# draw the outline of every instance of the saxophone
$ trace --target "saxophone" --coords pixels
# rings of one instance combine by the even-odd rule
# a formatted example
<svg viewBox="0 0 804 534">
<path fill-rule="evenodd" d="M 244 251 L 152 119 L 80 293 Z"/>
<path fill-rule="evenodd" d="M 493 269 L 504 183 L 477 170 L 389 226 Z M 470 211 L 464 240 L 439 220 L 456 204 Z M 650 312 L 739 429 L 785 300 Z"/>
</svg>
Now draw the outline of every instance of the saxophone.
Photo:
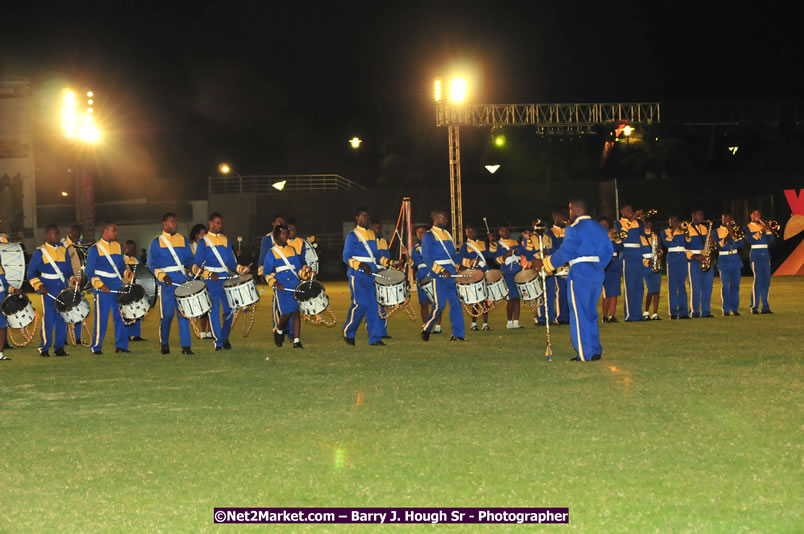
<svg viewBox="0 0 804 534">
<path fill-rule="evenodd" d="M 652 272 L 656 273 L 660 273 L 662 269 L 662 258 L 663 252 L 659 244 L 658 236 L 656 232 L 652 232 L 651 237 L 651 268 Z"/>
<path fill-rule="evenodd" d="M 714 242 L 711 238 L 711 234 L 713 226 L 712 221 L 708 220 L 703 222 L 709 224 L 705 240 L 705 245 L 702 254 L 704 259 L 701 263 L 701 269 L 705 272 L 709 271 L 712 265 L 713 254 L 715 250 Z"/>
</svg>

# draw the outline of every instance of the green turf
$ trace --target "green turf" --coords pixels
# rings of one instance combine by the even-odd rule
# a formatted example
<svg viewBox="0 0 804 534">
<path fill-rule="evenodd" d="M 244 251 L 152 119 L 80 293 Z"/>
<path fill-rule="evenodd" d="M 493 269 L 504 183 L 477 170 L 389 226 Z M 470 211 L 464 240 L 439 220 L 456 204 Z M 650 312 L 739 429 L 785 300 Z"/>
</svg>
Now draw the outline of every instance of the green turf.
<svg viewBox="0 0 804 534">
<path fill-rule="evenodd" d="M 72 349 L 70 358 L 40 358 L 32 348 L 9 350 L 12 361 L 0 363 L 0 504 L 0 532 L 93 532 L 305 531 L 303 527 L 212 525 L 214 506 L 569 506 L 571 529 L 584 532 L 741 532 L 802 532 L 802 341 L 804 278 L 774 278 L 771 294 L 775 315 L 603 325 L 604 360 L 582 364 L 572 363 L 568 327 L 554 328 L 554 361 L 543 360 L 544 332 L 525 319 L 526 329 L 506 332 L 502 310 L 492 313 L 492 332 L 467 333 L 467 343 L 449 343 L 449 333 L 421 342 L 417 325 L 400 313 L 391 317 L 388 347 L 368 347 L 362 328 L 356 348 L 343 343 L 338 329 L 303 326 L 304 351 L 274 347 L 269 341 L 267 302 L 259 313 L 258 326 L 249 338 L 233 337 L 234 351 L 213 353 L 210 343 L 195 343 L 196 357 L 179 356 L 177 339 L 168 358 L 157 353 L 155 313 L 143 328 L 149 343 L 132 344 L 133 354 L 113 354 L 110 336 L 103 356 L 91 357 L 85 349 Z M 341 326 L 347 301 L 344 283 L 327 285 Z M 385 525 L 308 527 L 310 531 L 371 532 L 391 529 Z M 531 526 L 442 526 L 452 531 L 525 531 Z M 434 530 L 430 525 L 408 525 L 404 531 Z M 750 286 L 744 281 L 741 301 L 745 311 Z"/>
</svg>

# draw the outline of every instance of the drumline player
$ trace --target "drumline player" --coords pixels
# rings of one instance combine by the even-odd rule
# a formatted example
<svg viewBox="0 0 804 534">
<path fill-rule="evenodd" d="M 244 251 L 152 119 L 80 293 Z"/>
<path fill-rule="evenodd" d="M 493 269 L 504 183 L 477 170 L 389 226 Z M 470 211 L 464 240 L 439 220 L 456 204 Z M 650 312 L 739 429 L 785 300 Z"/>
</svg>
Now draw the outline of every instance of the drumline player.
<svg viewBox="0 0 804 534">
<path fill-rule="evenodd" d="M 151 241 L 147 257 L 149 268 L 157 279 L 160 319 L 159 338 L 162 354 L 170 354 L 169 337 L 172 321 L 178 310 L 178 306 L 175 297 L 176 284 L 180 284 L 188 280 L 188 271 L 193 267 L 193 255 L 187 240 L 177 232 L 178 222 L 175 212 L 166 212 L 162 218 L 162 233 Z M 189 320 L 180 313 L 177 318 L 182 349 L 182 354 L 192 355 L 190 329 Z"/>
<path fill-rule="evenodd" d="M 453 276 L 457 273 L 457 267 L 461 260 L 457 253 L 452 237 L 446 229 L 447 219 L 445 210 L 435 210 L 430 214 L 433 224 L 431 230 L 423 235 L 422 246 L 422 255 L 424 262 L 433 274 L 434 305 L 429 317 L 423 326 L 421 336 L 424 341 L 429 341 L 430 331 L 447 303 L 450 307 L 450 318 L 452 334 L 450 341 L 463 341 L 465 336 L 465 328 L 462 308 L 458 297 L 457 290 Z"/>
<path fill-rule="evenodd" d="M 233 313 L 223 290 L 223 282 L 230 276 L 230 272 L 244 274 L 250 271 L 249 266 L 242 266 L 237 263 L 231 243 L 222 232 L 223 216 L 217 212 L 212 212 L 209 217 L 207 234 L 198 242 L 194 258 L 193 271 L 204 279 L 212 302 L 212 307 L 209 314 L 214 342 L 215 351 L 231 349 L 229 337 L 233 320 Z"/>
<path fill-rule="evenodd" d="M 38 349 L 42 357 L 49 357 L 49 348 L 52 341 L 55 356 L 67 356 L 64 346 L 67 334 L 67 326 L 60 314 L 56 310 L 54 304 L 56 295 L 64 289 L 79 282 L 74 276 L 71 263 L 64 244 L 59 241 L 59 228 L 54 224 L 48 224 L 45 229 L 45 243 L 34 251 L 27 270 L 27 277 L 30 284 L 41 296 L 43 315 L 40 332 L 41 336 L 41 343 Z"/>
<path fill-rule="evenodd" d="M 132 276 L 136 273 L 136 269 L 140 262 L 136 256 L 137 247 L 135 242 L 132 240 L 126 240 L 124 247 L 124 261 L 127 269 L 131 272 Z M 129 341 L 131 342 L 148 341 L 141 336 L 142 319 L 138 319 L 127 327 Z"/>
<path fill-rule="evenodd" d="M 367 207 L 358 207 L 355 212 L 356 229 L 349 233 L 345 240 L 342 259 L 348 266 L 347 272 L 351 296 L 351 301 L 343 331 L 344 341 L 350 345 L 355 345 L 355 333 L 364 317 L 366 321 L 369 345 L 376 346 L 383 346 L 382 336 L 383 332 L 373 277 L 378 271 L 380 266 L 387 267 L 398 267 L 402 262 L 391 262 L 387 257 L 380 257 L 375 234 L 370 228 L 371 217 Z"/>
<path fill-rule="evenodd" d="M 418 241 L 414 246 L 414 250 L 410 253 L 410 257 L 409 261 L 414 270 L 416 282 L 418 299 L 420 306 L 420 312 L 423 326 L 430 314 L 430 306 L 433 305 L 427 293 L 421 287 L 418 283 L 429 276 L 432 280 L 433 276 L 424 262 L 422 255 L 422 240 L 424 236 L 429 230 L 429 225 L 420 225 L 416 227 L 416 234 Z M 430 334 L 441 334 L 441 317 L 439 315 Z"/>
<path fill-rule="evenodd" d="M 293 328 L 293 348 L 303 348 L 300 338 L 300 329 L 301 323 L 299 310 L 293 291 L 300 281 L 309 279 L 312 271 L 296 248 L 288 244 L 288 227 L 282 223 L 274 227 L 271 241 L 274 245 L 266 252 L 262 270 L 266 281 L 273 290 L 274 309 L 277 310 L 276 325 L 274 332 L 274 341 L 277 347 L 281 347 L 285 337 L 286 327 L 292 320 Z"/>
<path fill-rule="evenodd" d="M 71 225 L 67 235 L 61 240 L 66 248 L 75 276 L 80 277 L 80 273 L 83 266 L 82 262 L 77 250 L 76 246 L 84 244 L 81 240 L 82 232 L 82 226 L 76 223 Z M 80 345 L 83 326 L 82 323 L 75 323 L 73 326 L 76 345 Z"/>
<path fill-rule="evenodd" d="M 490 244 L 490 252 L 496 255 L 495 259 L 500 266 L 501 271 L 509 288 L 506 311 L 507 317 L 506 329 L 518 329 L 523 327 L 519 325 L 520 310 L 520 300 L 518 291 L 513 277 L 522 270 L 521 261 L 521 256 L 527 253 L 516 239 L 510 239 L 511 227 L 510 222 L 501 222 L 498 227 L 499 240 Z"/>
<path fill-rule="evenodd" d="M 372 220 L 371 225 L 371 229 L 374 233 L 376 239 L 379 256 L 381 258 L 386 258 L 386 259 L 390 265 L 391 257 L 388 241 L 383 237 L 382 230 L 382 223 L 376 220 Z M 384 306 L 381 306 L 382 313 L 385 317 L 381 317 L 382 331 L 381 339 L 391 339 L 391 337 L 388 333 L 387 328 L 387 314 Z"/>
<path fill-rule="evenodd" d="M 206 234 L 208 230 L 204 224 L 198 223 L 192 227 L 189 238 L 191 251 L 194 257 L 196 252 L 198 243 Z M 209 339 L 213 338 L 208 315 L 204 315 L 196 320 L 200 339 Z"/>
<path fill-rule="evenodd" d="M 466 241 L 461 247 L 459 254 L 462 266 L 466 268 L 474 268 L 483 271 L 484 275 L 489 269 L 489 262 L 492 258 L 492 254 L 484 241 L 477 239 L 478 229 L 473 223 L 468 223 L 465 228 Z M 490 330 L 488 323 L 488 312 L 484 312 L 483 317 L 482 330 L 486 331 Z M 471 330 L 478 331 L 477 321 L 477 317 L 472 317 Z M 493 236 L 489 232 L 487 236 L 491 242 Z"/>
<path fill-rule="evenodd" d="M 117 225 L 112 222 L 105 222 L 102 227 L 102 236 L 89 250 L 87 256 L 86 273 L 92 284 L 94 297 L 95 324 L 90 352 L 95 355 L 102 355 L 102 346 L 108 323 L 109 312 L 111 312 L 114 326 L 115 353 L 128 353 L 128 328 L 125 324 L 117 300 L 117 291 L 131 279 L 131 272 L 126 268 L 122 248 L 117 240 Z"/>
<path fill-rule="evenodd" d="M 7 338 L 7 322 L 5 314 L 0 313 L 0 361 L 7 360 L 11 359 L 7 357 L 3 354 Z M 9 294 L 14 293 L 16 290 L 8 284 L 2 264 L 0 264 L 0 302 Z M 0 234 L 0 243 L 8 243 L 7 235 L 3 234 Z"/>
</svg>

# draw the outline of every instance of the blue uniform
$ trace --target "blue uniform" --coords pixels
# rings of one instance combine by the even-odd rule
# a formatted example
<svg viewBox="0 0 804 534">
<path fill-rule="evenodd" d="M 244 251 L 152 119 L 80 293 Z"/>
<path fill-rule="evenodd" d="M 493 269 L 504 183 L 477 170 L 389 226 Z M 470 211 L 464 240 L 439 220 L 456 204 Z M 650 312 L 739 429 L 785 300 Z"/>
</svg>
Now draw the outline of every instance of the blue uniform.
<svg viewBox="0 0 804 534">
<path fill-rule="evenodd" d="M 261 241 L 260 254 L 259 252 L 258 275 L 260 276 L 264 276 L 264 273 L 262 271 L 266 254 L 274 245 L 273 239 L 273 235 L 269 233 L 264 236 Z"/>
<path fill-rule="evenodd" d="M 426 293 L 419 287 L 418 282 L 431 274 L 422 256 L 422 250 L 421 243 L 417 243 L 414 247 L 414 249 L 411 253 L 411 262 L 415 270 L 415 278 L 417 282 L 417 292 L 419 303 L 430 303 L 430 300 Z"/>
<path fill-rule="evenodd" d="M 9 286 L 5 277 L 5 273 L 3 268 L 0 263 L 0 302 L 9 294 L 8 290 Z M 2 313 L 0 313 L 0 329 L 7 327 L 7 321 L 5 315 Z M 8 243 L 8 237 L 4 234 L 0 234 L 0 243 Z M 0 346 L 0 353 L 4 349 Z"/>
<path fill-rule="evenodd" d="M 685 232 L 680 229 L 674 231 L 669 228 L 664 230 L 662 238 L 667 249 L 666 259 L 668 278 L 668 301 L 670 317 L 689 317 L 686 287 L 686 283 L 688 272 L 688 262 L 686 252 Z"/>
<path fill-rule="evenodd" d="M 387 241 L 382 236 L 376 236 L 377 246 L 379 254 L 379 258 L 384 258 L 385 264 L 390 265 L 391 259 L 389 245 Z M 381 306 L 384 318 L 381 317 L 382 331 L 382 335 L 383 337 L 387 336 L 387 315 L 384 306 Z"/>
<path fill-rule="evenodd" d="M 95 304 L 95 324 L 90 349 L 92 353 L 101 352 L 108 322 L 109 313 L 111 312 L 114 325 L 115 348 L 127 350 L 128 346 L 128 330 L 125 324 L 116 299 L 116 292 L 104 293 L 101 289 L 105 284 L 112 292 L 120 289 L 124 283 L 123 277 L 126 271 L 125 262 L 120 244 L 116 241 L 110 242 L 101 239 L 89 249 L 87 256 L 86 273 L 93 287 Z"/>
<path fill-rule="evenodd" d="M 55 246 L 45 243 L 34 251 L 27 270 L 27 277 L 33 289 L 38 291 L 43 284 L 51 296 L 55 297 L 64 289 L 68 287 L 70 278 L 73 274 L 72 266 L 65 247 L 61 242 Z M 48 350 L 52 343 L 55 349 L 62 349 L 66 340 L 67 326 L 54 307 L 54 299 L 47 296 L 41 295 L 43 314 L 41 333 L 42 340 L 39 349 L 40 353 Z"/>
<path fill-rule="evenodd" d="M 570 267 L 568 278 L 570 313 L 570 328 L 572 341 L 580 361 L 588 361 L 595 355 L 603 355 L 599 337 L 597 303 L 600 296 L 605 275 L 604 270 L 613 254 L 613 248 L 608 233 L 603 226 L 586 216 L 580 216 L 566 230 L 565 238 L 560 248 L 553 254 L 545 258 L 544 263 L 546 269 L 551 272 L 558 266 L 569 263 Z"/>
<path fill-rule="evenodd" d="M 519 242 L 513 239 L 500 239 L 496 242 L 491 244 L 490 251 L 495 255 L 495 259 L 499 265 L 504 278 L 509 289 L 507 300 L 519 300 L 519 294 L 514 281 L 514 276 L 522 270 L 521 261 L 521 256 L 527 255 L 527 251 L 521 246 Z M 512 250 L 512 254 L 505 258 L 502 256 Z"/>
<path fill-rule="evenodd" d="M 652 254 L 652 248 L 651 243 L 652 233 L 647 233 L 642 236 L 642 246 L 641 248 L 643 260 L 643 273 L 644 283 L 648 294 L 656 294 L 660 293 L 661 283 L 661 272 L 654 273 L 651 266 Z"/>
<path fill-rule="evenodd" d="M 745 228 L 745 241 L 751 245 L 750 260 L 754 278 L 751 296 L 750 308 L 751 312 L 757 312 L 761 302 L 762 304 L 762 312 L 770 311 L 768 299 L 771 275 L 769 246 L 775 242 L 775 234 L 769 230 L 763 233 L 761 225 L 751 222 Z"/>
<path fill-rule="evenodd" d="M 177 304 L 175 298 L 175 291 L 178 285 L 188 280 L 187 269 L 191 269 L 193 264 L 193 254 L 187 240 L 179 233 L 171 235 L 164 231 L 159 236 L 155 237 L 150 244 L 147 259 L 149 268 L 157 279 L 160 314 L 160 320 L 159 339 L 161 344 L 168 344 L 171 325 L 177 310 Z M 179 328 L 181 347 L 190 347 L 191 343 L 189 320 L 179 312 L 177 319 Z M 168 285 L 163 282 L 165 275 L 170 277 L 172 284 Z"/>
<path fill-rule="evenodd" d="M 468 240 L 460 247 L 459 256 L 463 267 L 472 268 L 472 261 L 478 260 L 477 266 L 473 267 L 484 272 L 488 271 L 490 267 L 489 264 L 493 257 L 485 242 L 480 240 Z"/>
<path fill-rule="evenodd" d="M 75 245 L 80 245 L 84 244 L 80 240 L 76 242 L 72 241 L 69 236 L 65 236 L 61 241 L 67 249 L 68 256 L 72 266 L 74 275 L 78 277 L 82 266 L 81 261 L 76 250 Z M 74 333 L 76 344 L 80 344 L 82 335 L 83 323 L 76 323 L 71 327 L 74 329 Z"/>
<path fill-rule="evenodd" d="M 301 269 L 305 266 L 304 258 L 294 246 L 288 244 L 283 247 L 276 245 L 269 248 L 265 256 L 262 271 L 269 286 L 273 288 L 278 281 L 286 289 L 294 289 L 299 283 L 301 279 Z M 298 310 L 298 305 L 293 292 L 282 290 L 274 290 L 275 329 L 281 316 L 293 313 Z"/>
<path fill-rule="evenodd" d="M 550 233 L 546 233 L 542 238 L 542 242 L 546 253 L 542 255 L 541 245 L 539 241 L 539 235 L 534 233 L 530 238 L 526 244 L 525 250 L 526 260 L 531 261 L 538 258 L 541 259 L 551 250 L 552 244 Z M 552 323 L 556 321 L 556 290 L 558 286 L 555 282 L 555 275 L 548 275 L 546 281 L 547 288 L 545 298 L 547 302 L 549 320 Z M 544 310 L 544 306 L 536 306 L 535 315 L 538 324 L 545 325 Z"/>
<path fill-rule="evenodd" d="M 708 226 L 702 223 L 690 223 L 685 241 L 686 250 L 688 261 L 688 274 L 690 281 L 690 308 L 692 317 L 703 317 L 711 315 L 710 308 L 714 276 L 714 272 L 711 268 L 707 271 L 703 271 L 701 262 L 692 258 L 693 255 L 702 254 L 705 246 Z"/>
<path fill-rule="evenodd" d="M 361 262 L 369 266 L 372 273 L 376 273 L 380 266 L 388 267 L 388 260 L 380 256 L 375 236 L 373 231 L 357 226 L 346 238 L 342 257 L 344 262 L 348 265 L 348 277 L 351 296 L 351 302 L 342 334 L 349 339 L 353 339 L 362 319 L 366 319 L 369 340 L 370 344 L 381 341 L 383 333 L 376 296 L 376 292 L 372 274 L 360 271 L 358 267 Z"/>
<path fill-rule="evenodd" d="M 745 243 L 743 239 L 736 240 L 729 238 L 727 227 L 721 226 L 716 230 L 716 241 L 718 249 L 718 268 L 721 280 L 721 290 L 722 312 L 724 316 L 732 312 L 739 312 L 739 289 L 742 265 L 742 260 L 739 254 L 739 250 Z"/>
<path fill-rule="evenodd" d="M 465 338 L 465 328 L 462 308 L 458 298 L 454 277 L 446 278 L 440 273 L 445 271 L 453 275 L 457 273 L 457 267 L 461 261 L 451 236 L 448 231 L 434 226 L 424 236 L 422 242 L 422 254 L 424 262 L 433 274 L 434 278 L 434 303 L 430 314 L 423 327 L 423 331 L 430 332 L 443 311 L 445 306 L 449 303 L 452 336 L 458 338 Z"/>
<path fill-rule="evenodd" d="M 231 244 L 225 235 L 208 232 L 197 244 L 194 259 L 195 269 L 203 269 L 203 274 L 212 302 L 212 308 L 210 312 L 210 323 L 216 347 L 222 347 L 224 342 L 228 342 L 233 318 L 233 314 L 223 289 L 223 284 L 229 276 L 229 272 L 241 273 L 246 268 L 238 265 Z M 214 281 L 211 277 L 212 273 L 217 274 L 219 279 Z"/>
<path fill-rule="evenodd" d="M 643 226 L 640 220 L 631 221 L 625 217 L 615 221 L 614 226 L 617 233 L 627 231 L 627 236 L 623 241 L 623 251 L 621 255 L 621 262 L 624 281 L 624 315 L 625 321 L 641 321 L 642 298 L 644 293 L 643 277 L 644 269 L 641 250 L 642 244 Z"/>
<path fill-rule="evenodd" d="M 606 266 L 604 270 L 605 275 L 602 294 L 603 299 L 617 297 L 621 295 L 621 285 L 622 267 L 620 259 L 620 255 L 624 248 L 621 239 L 618 237 L 611 238 L 613 253 L 611 260 Z"/>
<path fill-rule="evenodd" d="M 555 315 L 555 321 L 559 323 L 565 324 L 569 322 L 569 313 L 567 287 L 567 278 L 563 276 L 555 276 L 547 278 L 547 290 L 548 298 L 553 301 L 553 307 Z M 545 246 L 548 256 L 560 248 L 565 238 L 566 229 L 554 225 L 547 233 L 549 239 Z M 548 312 L 550 312 L 550 306 L 548 303 Z"/>
</svg>

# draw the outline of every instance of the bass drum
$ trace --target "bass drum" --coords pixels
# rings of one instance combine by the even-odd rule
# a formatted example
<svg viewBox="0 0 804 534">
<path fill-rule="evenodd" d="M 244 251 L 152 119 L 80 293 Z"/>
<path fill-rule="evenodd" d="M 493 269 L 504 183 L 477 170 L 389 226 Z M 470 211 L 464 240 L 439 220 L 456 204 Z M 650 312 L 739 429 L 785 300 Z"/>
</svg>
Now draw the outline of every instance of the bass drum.
<svg viewBox="0 0 804 534">
<path fill-rule="evenodd" d="M 157 287 L 155 277 L 145 264 L 141 263 L 136 265 L 134 282 L 143 288 L 149 305 L 149 309 L 154 307 L 157 299 Z"/>
<path fill-rule="evenodd" d="M 0 259 L 8 284 L 16 289 L 21 289 L 23 283 L 26 275 L 25 256 L 22 247 L 19 243 L 0 243 Z"/>
</svg>

